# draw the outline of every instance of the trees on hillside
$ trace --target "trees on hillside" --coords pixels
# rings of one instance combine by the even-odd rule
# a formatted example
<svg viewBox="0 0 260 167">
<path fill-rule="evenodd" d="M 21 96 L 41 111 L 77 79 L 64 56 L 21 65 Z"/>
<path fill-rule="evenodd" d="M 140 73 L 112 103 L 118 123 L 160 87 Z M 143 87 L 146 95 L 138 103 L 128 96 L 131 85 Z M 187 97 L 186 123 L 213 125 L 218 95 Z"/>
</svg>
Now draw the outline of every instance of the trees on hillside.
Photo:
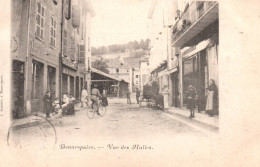
<svg viewBox="0 0 260 167">
<path fill-rule="evenodd" d="M 109 70 L 106 68 L 108 68 L 108 64 L 107 66 L 106 62 L 103 61 L 103 59 L 99 60 L 97 60 L 93 62 L 92 61 L 92 65 L 91 63 L 92 67 L 101 71 L 109 74 Z"/>
<path fill-rule="evenodd" d="M 132 53 L 133 53 L 137 50 L 141 49 L 142 50 L 148 50 L 149 45 L 150 41 L 150 39 L 146 39 L 145 42 L 142 38 L 139 42 L 135 40 L 136 41 L 130 41 L 126 44 L 115 44 L 107 46 L 96 47 L 92 47 L 91 50 L 92 55 L 97 55 L 111 53 L 126 52 L 124 51 L 128 50 Z"/>
</svg>

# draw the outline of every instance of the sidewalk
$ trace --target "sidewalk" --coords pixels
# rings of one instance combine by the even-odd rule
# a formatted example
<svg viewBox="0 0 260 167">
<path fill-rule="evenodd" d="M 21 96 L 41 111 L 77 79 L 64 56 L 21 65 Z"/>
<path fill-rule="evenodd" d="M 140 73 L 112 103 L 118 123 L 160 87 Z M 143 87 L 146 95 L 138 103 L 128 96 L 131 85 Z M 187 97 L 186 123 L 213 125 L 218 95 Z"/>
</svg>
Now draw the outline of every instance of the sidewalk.
<svg viewBox="0 0 260 167">
<path fill-rule="evenodd" d="M 201 113 L 198 113 L 198 111 L 195 111 L 195 118 L 189 118 L 190 112 L 190 111 L 185 108 L 181 109 L 181 108 L 170 107 L 169 109 L 164 112 L 166 112 L 179 118 L 187 120 L 190 122 L 199 126 L 203 126 L 203 127 L 214 131 L 218 131 L 219 129 L 219 117 L 217 116 L 212 117 L 208 116 L 203 110 Z"/>
<path fill-rule="evenodd" d="M 46 121 L 46 114 L 41 112 L 32 112 L 27 116 L 23 118 L 19 119 L 14 119 L 12 125 L 12 127 L 19 128 L 17 127 L 30 126 L 34 126 Z M 57 114 L 50 113 L 50 118 L 47 119 L 48 120 L 50 121 L 54 119 L 62 118 L 61 110 L 60 108 L 60 112 Z M 81 107 L 81 103 L 80 102 L 75 104 L 75 110 L 76 112 L 82 109 Z"/>
</svg>

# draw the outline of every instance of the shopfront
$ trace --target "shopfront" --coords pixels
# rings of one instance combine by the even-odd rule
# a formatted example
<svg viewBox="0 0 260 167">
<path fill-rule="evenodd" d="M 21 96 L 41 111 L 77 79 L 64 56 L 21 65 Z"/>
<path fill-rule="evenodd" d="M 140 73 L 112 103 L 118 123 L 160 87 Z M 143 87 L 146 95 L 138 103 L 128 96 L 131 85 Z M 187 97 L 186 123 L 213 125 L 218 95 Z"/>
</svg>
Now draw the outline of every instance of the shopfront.
<svg viewBox="0 0 260 167">
<path fill-rule="evenodd" d="M 216 45 L 214 42 L 213 44 L 211 40 L 206 40 L 201 42 L 197 45 L 193 47 L 187 48 L 189 49 L 185 48 L 182 52 L 182 75 L 183 103 L 185 107 L 186 105 L 186 92 L 188 88 L 189 85 L 193 85 L 196 89 L 198 96 L 197 104 L 198 110 L 199 112 L 205 110 L 206 98 L 206 88 L 208 87 L 209 81 L 210 79 L 214 79 L 218 84 L 218 75 L 217 54 Z"/>
</svg>

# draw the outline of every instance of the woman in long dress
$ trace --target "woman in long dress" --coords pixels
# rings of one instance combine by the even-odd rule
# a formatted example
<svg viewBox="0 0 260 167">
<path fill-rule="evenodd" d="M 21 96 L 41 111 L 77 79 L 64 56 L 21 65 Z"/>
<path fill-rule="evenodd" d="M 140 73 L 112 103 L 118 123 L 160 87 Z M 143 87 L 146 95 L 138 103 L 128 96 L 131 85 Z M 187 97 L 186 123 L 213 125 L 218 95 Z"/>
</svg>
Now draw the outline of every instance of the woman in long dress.
<svg viewBox="0 0 260 167">
<path fill-rule="evenodd" d="M 205 90 L 207 90 L 207 98 L 206 109 L 206 113 L 210 115 L 210 116 L 217 115 L 218 113 L 218 89 L 216 85 L 214 80 L 212 78 L 209 82 L 209 87 Z"/>
</svg>

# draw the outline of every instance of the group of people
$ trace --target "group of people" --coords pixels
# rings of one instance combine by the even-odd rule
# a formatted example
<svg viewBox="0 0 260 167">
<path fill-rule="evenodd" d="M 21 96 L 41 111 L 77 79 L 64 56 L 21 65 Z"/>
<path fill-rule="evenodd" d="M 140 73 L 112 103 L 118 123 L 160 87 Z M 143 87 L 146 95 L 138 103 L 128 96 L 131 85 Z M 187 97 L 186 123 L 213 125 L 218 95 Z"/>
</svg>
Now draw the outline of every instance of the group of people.
<svg viewBox="0 0 260 167">
<path fill-rule="evenodd" d="M 214 80 L 212 78 L 209 82 L 209 87 L 205 90 L 207 91 L 206 96 L 207 94 L 206 107 L 206 113 L 211 116 L 218 114 L 218 90 Z M 198 96 L 195 88 L 193 85 L 189 85 L 188 89 L 186 93 L 187 105 L 187 107 L 190 111 L 190 118 L 194 118 L 195 116 L 194 114 L 196 106 L 196 101 L 198 98 Z"/>
<path fill-rule="evenodd" d="M 47 90 L 45 94 L 43 99 L 44 103 L 44 111 L 46 114 L 46 118 L 49 118 L 51 113 L 54 112 L 61 107 L 63 116 L 64 115 L 71 115 L 75 113 L 74 104 L 75 106 L 75 101 L 76 99 L 70 94 L 64 93 L 61 101 L 62 103 L 60 107 L 60 103 L 59 98 L 56 98 L 54 101 L 51 92 L 52 91 Z M 96 105 L 97 107 L 97 114 L 99 114 L 99 99 L 101 99 L 102 103 L 102 105 L 107 106 L 108 104 L 107 95 L 106 90 L 103 90 L 102 95 L 100 92 L 97 85 L 95 84 L 94 84 L 92 89 L 90 98 L 92 102 L 91 106 L 93 109 L 93 105 Z M 81 99 L 81 107 L 83 107 L 85 103 L 88 107 L 89 105 L 88 97 L 89 97 L 87 90 L 84 88 L 82 88 Z"/>
<path fill-rule="evenodd" d="M 207 88 L 206 113 L 212 116 L 218 114 L 218 90 L 214 80 L 212 78 L 209 82 L 209 87 Z M 100 92 L 97 85 L 95 84 L 94 84 L 92 89 L 90 98 L 92 102 L 91 106 L 93 109 L 93 105 L 97 105 L 97 114 L 99 114 L 99 99 L 101 99 L 102 105 L 107 106 L 108 104 L 107 95 L 106 90 L 103 90 L 102 95 Z M 190 110 L 190 118 L 194 118 L 195 116 L 196 100 L 198 99 L 198 95 L 194 86 L 190 84 L 186 93 L 187 104 L 187 108 Z M 43 99 L 44 101 L 44 108 L 46 115 L 47 118 L 50 117 L 50 113 L 54 111 L 57 106 L 59 106 L 59 100 L 57 99 L 53 102 L 52 98 L 51 91 L 46 91 L 46 93 Z M 71 95 L 64 94 L 63 96 L 62 103 L 61 107 L 62 105 L 63 112 L 71 113 L 75 113 L 74 106 L 75 98 Z M 88 100 L 89 96 L 87 91 L 84 87 L 82 90 L 81 97 L 81 107 L 83 107 L 85 103 L 88 107 L 89 103 Z M 131 104 L 131 92 L 129 88 L 126 94 L 127 96 L 127 104 Z M 136 99 L 138 105 L 141 92 L 137 87 L 136 92 Z"/>
<path fill-rule="evenodd" d="M 131 101 L 131 92 L 129 88 L 128 89 L 126 94 L 127 96 L 127 104 L 132 104 Z M 137 87 L 136 90 L 136 98 L 137 104 L 139 104 L 140 96 L 141 92 Z"/>
<path fill-rule="evenodd" d="M 102 95 L 100 92 L 98 88 L 98 85 L 96 84 L 94 84 L 92 90 L 91 89 L 91 94 L 90 98 L 92 102 L 91 107 L 92 109 L 94 105 L 97 107 L 97 114 L 100 115 L 99 112 L 99 99 L 101 99 L 101 101 L 102 105 L 107 106 L 108 106 L 108 103 L 106 90 L 103 90 Z M 84 107 L 84 102 L 88 107 L 89 103 L 88 100 L 89 96 L 87 91 L 84 87 L 82 91 L 81 103 L 81 107 Z"/>
</svg>

